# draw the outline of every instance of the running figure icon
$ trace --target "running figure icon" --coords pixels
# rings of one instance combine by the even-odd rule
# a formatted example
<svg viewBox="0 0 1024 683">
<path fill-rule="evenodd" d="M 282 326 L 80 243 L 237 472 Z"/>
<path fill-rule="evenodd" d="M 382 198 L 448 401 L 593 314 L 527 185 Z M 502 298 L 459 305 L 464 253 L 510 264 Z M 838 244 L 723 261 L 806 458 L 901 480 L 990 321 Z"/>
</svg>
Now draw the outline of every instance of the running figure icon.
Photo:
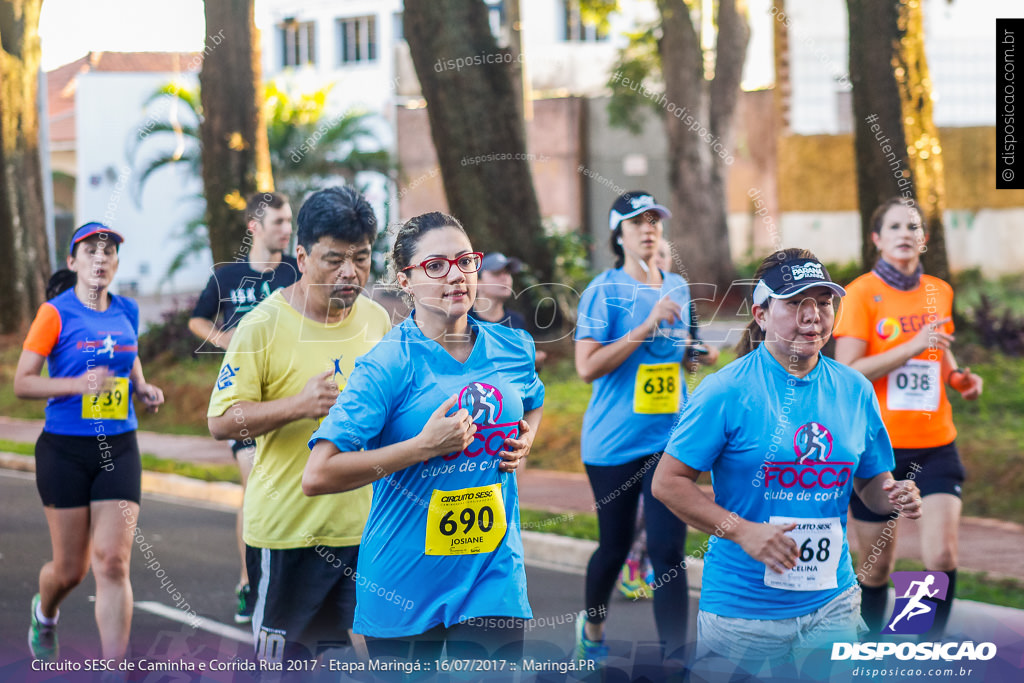
<svg viewBox="0 0 1024 683">
<path fill-rule="evenodd" d="M 929 591 L 936 578 L 930 574 L 924 580 L 911 582 L 903 598 L 909 598 L 909 601 L 901 612 L 892 621 L 887 627 L 887 631 L 895 631 L 895 626 L 905 615 L 908 621 L 915 616 L 930 613 L 934 606 L 921 602 L 924 597 L 934 597 L 941 591 L 937 586 L 933 591 Z M 916 588 L 916 593 L 912 595 Z"/>
</svg>

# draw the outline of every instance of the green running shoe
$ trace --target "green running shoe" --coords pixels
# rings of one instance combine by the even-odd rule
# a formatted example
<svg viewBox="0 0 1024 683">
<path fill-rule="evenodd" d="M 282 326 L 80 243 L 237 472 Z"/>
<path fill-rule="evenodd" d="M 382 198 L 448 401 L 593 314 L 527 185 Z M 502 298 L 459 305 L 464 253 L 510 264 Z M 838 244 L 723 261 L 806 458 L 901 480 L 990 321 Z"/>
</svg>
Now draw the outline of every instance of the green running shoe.
<svg viewBox="0 0 1024 683">
<path fill-rule="evenodd" d="M 234 618 L 235 622 L 241 624 L 251 623 L 256 601 L 256 593 L 251 588 L 249 584 L 239 587 L 237 592 L 238 600 L 238 606 Z"/>
<path fill-rule="evenodd" d="M 575 626 L 575 645 L 573 653 L 573 659 L 580 662 L 593 661 L 602 667 L 608 656 L 608 649 L 603 640 L 595 642 L 587 639 L 585 634 L 586 610 L 582 610 L 577 616 Z"/>
<path fill-rule="evenodd" d="M 56 630 L 56 624 L 48 625 L 39 623 L 37 617 L 38 605 L 42 597 L 37 593 L 32 600 L 32 610 L 31 623 L 28 635 L 28 643 L 33 656 L 37 659 L 45 661 L 55 661 L 58 657 L 58 640 Z"/>
</svg>

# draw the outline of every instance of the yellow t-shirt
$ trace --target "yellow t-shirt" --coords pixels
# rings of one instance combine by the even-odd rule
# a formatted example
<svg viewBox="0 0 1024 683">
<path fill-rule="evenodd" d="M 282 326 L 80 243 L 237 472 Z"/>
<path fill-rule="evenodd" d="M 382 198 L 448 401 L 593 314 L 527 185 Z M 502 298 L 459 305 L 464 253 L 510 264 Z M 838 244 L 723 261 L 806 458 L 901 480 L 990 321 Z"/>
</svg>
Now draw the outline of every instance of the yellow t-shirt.
<svg viewBox="0 0 1024 683">
<path fill-rule="evenodd" d="M 369 351 L 391 328 L 390 317 L 380 305 L 361 295 L 346 318 L 340 323 L 328 326 L 305 317 L 291 306 L 277 290 L 243 318 L 234 333 L 211 396 L 208 417 L 221 416 L 239 401 L 266 402 L 299 394 L 311 377 L 333 368 L 335 382 L 343 389 L 357 357 Z M 255 438 L 256 460 L 245 491 L 243 539 L 251 546 L 274 549 L 309 547 L 317 543 L 332 546 L 359 545 L 371 501 L 371 486 L 339 494 L 308 497 L 301 491 L 301 479 L 309 454 L 307 442 L 320 420 L 302 419 Z"/>
</svg>

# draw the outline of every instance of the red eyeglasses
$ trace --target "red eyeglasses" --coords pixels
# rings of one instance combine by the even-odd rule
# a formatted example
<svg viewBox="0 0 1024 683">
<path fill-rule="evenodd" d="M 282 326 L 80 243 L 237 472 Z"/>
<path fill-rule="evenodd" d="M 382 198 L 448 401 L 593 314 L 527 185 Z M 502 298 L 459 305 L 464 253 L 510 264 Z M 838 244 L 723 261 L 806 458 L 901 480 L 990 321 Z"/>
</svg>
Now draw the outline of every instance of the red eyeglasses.
<svg viewBox="0 0 1024 683">
<path fill-rule="evenodd" d="M 427 276 L 434 279 L 444 278 L 448 275 L 452 266 L 457 266 L 461 272 L 468 274 L 479 271 L 482 265 L 483 254 L 479 252 L 472 252 L 460 256 L 454 259 L 449 259 L 442 257 L 434 257 L 417 264 L 408 266 L 402 269 L 403 272 L 416 268 L 422 267 Z"/>
</svg>

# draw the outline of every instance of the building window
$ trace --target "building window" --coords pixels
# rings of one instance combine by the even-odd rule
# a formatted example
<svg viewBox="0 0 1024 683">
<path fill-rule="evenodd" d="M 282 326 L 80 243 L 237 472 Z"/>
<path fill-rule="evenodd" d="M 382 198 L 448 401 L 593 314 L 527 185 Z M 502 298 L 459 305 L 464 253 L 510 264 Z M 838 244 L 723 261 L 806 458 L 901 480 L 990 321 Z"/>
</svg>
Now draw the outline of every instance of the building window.
<svg viewBox="0 0 1024 683">
<path fill-rule="evenodd" d="M 593 42 L 607 40 L 609 36 L 607 30 L 601 29 L 595 25 L 584 23 L 581 14 L 579 0 L 563 0 L 564 17 L 563 40 L 567 42 Z"/>
<path fill-rule="evenodd" d="M 293 19 L 285 19 L 278 27 L 281 38 L 282 52 L 282 68 L 316 64 L 316 39 L 315 22 L 298 22 Z"/>
<path fill-rule="evenodd" d="M 485 4 L 487 8 L 489 25 L 492 33 L 497 40 L 501 41 L 506 22 L 506 10 L 504 0 L 485 0 Z"/>
<path fill-rule="evenodd" d="M 339 64 L 347 64 L 372 62 L 377 60 L 378 42 L 376 27 L 376 16 L 371 16 L 337 19 L 340 52 L 339 59 Z"/>
<path fill-rule="evenodd" d="M 405 41 L 403 14 L 402 12 L 397 12 L 393 14 L 393 30 L 395 41 Z"/>
</svg>

